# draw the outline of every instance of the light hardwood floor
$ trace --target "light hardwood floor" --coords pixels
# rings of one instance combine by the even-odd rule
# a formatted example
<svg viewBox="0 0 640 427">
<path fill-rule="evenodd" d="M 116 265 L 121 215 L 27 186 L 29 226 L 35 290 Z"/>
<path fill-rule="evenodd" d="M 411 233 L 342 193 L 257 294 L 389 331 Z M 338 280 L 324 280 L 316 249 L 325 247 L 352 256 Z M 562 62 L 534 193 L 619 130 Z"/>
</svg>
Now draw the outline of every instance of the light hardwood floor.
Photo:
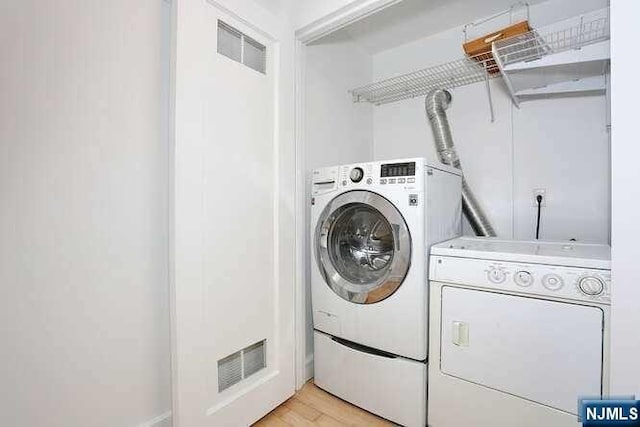
<svg viewBox="0 0 640 427">
<path fill-rule="evenodd" d="M 292 427 L 320 426 L 324 427 L 367 426 L 394 426 L 394 424 L 346 402 L 320 389 L 310 381 L 292 397 L 270 413 L 254 424 L 254 427 Z"/>
</svg>

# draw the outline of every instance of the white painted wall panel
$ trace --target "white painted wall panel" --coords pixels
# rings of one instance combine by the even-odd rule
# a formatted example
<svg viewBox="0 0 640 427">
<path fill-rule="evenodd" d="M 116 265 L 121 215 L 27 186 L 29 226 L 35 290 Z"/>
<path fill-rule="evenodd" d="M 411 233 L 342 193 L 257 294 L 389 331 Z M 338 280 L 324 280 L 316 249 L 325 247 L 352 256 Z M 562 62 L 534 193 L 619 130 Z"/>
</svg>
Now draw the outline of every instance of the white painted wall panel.
<svg viewBox="0 0 640 427">
<path fill-rule="evenodd" d="M 640 170 L 638 163 L 640 148 L 638 144 L 638 100 L 640 96 L 640 87 L 637 83 L 637 55 L 633 48 L 640 36 L 640 28 L 634 23 L 640 14 L 640 3 L 632 0 L 613 1 L 612 10 L 612 203 L 612 278 L 614 287 L 612 305 L 612 395 L 634 394 L 640 398 L 640 334 L 638 330 L 640 323 L 640 269 L 638 265 L 638 243 L 640 239 L 640 225 L 638 221 Z"/>
<path fill-rule="evenodd" d="M 133 426 L 155 419 L 160 427 L 170 407 L 168 276 L 168 144 L 167 137 L 168 4 L 161 1 L 25 0 L 4 2 L 0 8 L 0 157 L 0 374 L 0 426 Z"/>
<path fill-rule="evenodd" d="M 358 50 L 357 46 L 347 39 L 333 38 L 325 42 L 308 47 L 305 70 L 306 77 L 305 92 L 305 122 L 304 127 L 307 170 L 335 164 L 365 161 L 371 158 L 372 150 L 372 106 L 363 104 L 354 104 L 347 92 L 356 84 L 364 79 L 371 79 L 371 60 L 367 54 Z"/>
<path fill-rule="evenodd" d="M 569 98 L 541 101 L 523 102 L 519 110 L 514 108 L 513 124 L 514 222 L 514 239 L 535 239 L 535 221 L 537 208 L 533 206 L 532 190 L 536 188 L 547 188 L 546 205 L 543 209 L 540 233 L 544 237 L 567 240 L 573 238 L 580 240 L 598 242 L 609 242 L 610 216 L 610 147 L 606 123 L 606 106 L 604 96 Z"/>
</svg>

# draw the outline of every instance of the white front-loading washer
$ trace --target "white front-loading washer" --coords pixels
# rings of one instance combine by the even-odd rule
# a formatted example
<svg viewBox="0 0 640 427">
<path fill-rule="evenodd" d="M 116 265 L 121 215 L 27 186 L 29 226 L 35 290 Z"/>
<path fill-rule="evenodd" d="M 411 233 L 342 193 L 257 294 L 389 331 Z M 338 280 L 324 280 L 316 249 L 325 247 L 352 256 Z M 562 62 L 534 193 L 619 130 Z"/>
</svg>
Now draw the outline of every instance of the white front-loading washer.
<svg viewBox="0 0 640 427">
<path fill-rule="evenodd" d="M 609 335 L 609 320 L 611 287 L 609 246 L 560 242 L 523 242 L 463 237 L 431 247 L 430 285 L 429 414 L 429 426 L 440 427 L 470 425 L 482 427 L 540 426 L 567 427 L 576 426 L 579 397 L 607 395 L 608 391 Z"/>
<path fill-rule="evenodd" d="M 314 329 L 314 367 L 316 384 L 334 394 L 393 421 L 408 426 L 424 426 L 426 409 L 426 369 L 428 321 L 427 258 L 429 245 L 460 235 L 461 229 L 461 176 L 459 170 L 442 165 L 428 166 L 422 158 L 345 165 L 315 170 L 312 176 L 311 237 L 311 276 Z"/>
</svg>

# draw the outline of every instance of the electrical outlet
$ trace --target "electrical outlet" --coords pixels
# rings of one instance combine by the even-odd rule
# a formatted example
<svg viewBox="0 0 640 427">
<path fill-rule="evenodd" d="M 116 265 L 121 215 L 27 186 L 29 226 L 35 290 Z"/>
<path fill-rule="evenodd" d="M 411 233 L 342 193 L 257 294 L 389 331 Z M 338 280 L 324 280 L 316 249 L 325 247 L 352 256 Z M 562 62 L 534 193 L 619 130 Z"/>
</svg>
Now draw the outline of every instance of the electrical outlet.
<svg viewBox="0 0 640 427">
<path fill-rule="evenodd" d="M 542 201 L 541 206 L 546 206 L 546 199 L 547 201 L 546 193 L 546 189 L 545 189 L 537 188 L 539 189 L 534 189 L 532 193 L 532 204 L 533 208 L 538 206 L 537 201 L 537 196 L 540 195 L 542 196 Z"/>
</svg>

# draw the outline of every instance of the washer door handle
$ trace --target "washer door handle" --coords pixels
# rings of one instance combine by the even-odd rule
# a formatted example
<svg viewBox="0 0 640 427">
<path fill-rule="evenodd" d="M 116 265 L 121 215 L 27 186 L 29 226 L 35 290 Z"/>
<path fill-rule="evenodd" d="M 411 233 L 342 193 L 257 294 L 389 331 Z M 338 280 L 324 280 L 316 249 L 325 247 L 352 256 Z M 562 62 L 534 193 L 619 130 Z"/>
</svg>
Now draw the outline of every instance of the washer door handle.
<svg viewBox="0 0 640 427">
<path fill-rule="evenodd" d="M 393 228 L 394 238 L 394 239 L 396 243 L 396 251 L 400 252 L 400 247 L 401 239 L 399 238 L 400 234 L 400 225 L 393 223 L 395 224 L 391 224 L 392 228 Z"/>
</svg>

